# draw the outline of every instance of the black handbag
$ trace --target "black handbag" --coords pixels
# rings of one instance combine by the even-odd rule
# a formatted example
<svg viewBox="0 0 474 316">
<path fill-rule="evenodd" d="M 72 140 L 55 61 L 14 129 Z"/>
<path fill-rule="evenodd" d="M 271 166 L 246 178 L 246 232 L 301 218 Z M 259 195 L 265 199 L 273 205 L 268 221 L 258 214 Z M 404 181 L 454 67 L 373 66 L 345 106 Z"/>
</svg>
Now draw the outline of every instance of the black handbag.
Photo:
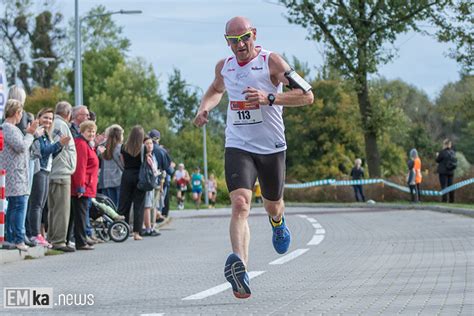
<svg viewBox="0 0 474 316">
<path fill-rule="evenodd" d="M 150 191 L 156 188 L 157 186 L 159 173 L 156 176 L 153 169 L 144 158 L 144 149 L 142 146 L 141 155 L 141 159 L 142 163 L 139 172 L 139 177 L 138 181 L 137 188 L 142 191 Z"/>
</svg>

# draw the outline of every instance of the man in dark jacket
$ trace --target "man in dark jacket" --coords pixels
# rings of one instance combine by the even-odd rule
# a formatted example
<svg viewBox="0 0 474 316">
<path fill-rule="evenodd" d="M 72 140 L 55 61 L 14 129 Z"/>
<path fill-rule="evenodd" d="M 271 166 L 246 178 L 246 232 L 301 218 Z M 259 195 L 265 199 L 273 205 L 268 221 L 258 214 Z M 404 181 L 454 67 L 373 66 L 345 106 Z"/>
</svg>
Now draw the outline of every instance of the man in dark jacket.
<svg viewBox="0 0 474 316">
<path fill-rule="evenodd" d="M 162 191 L 158 190 L 155 196 L 156 205 L 157 211 L 157 223 L 159 224 L 164 221 L 168 217 L 169 206 L 166 205 L 166 199 L 170 200 L 169 199 L 169 195 L 170 177 L 173 174 L 175 165 L 168 153 L 159 143 L 161 136 L 159 131 L 153 128 L 149 133 L 149 135 L 152 139 L 154 143 L 154 147 L 153 152 L 155 156 L 158 163 L 158 168 L 166 173 L 162 175 L 163 179 L 162 180 L 163 184 Z"/>
<path fill-rule="evenodd" d="M 364 178 L 364 170 L 361 166 L 361 162 L 362 163 L 361 159 L 357 158 L 355 161 L 355 166 L 352 168 L 351 173 L 352 180 L 360 180 Z M 355 196 L 357 202 L 365 202 L 365 197 L 363 193 L 363 190 L 362 185 L 358 184 L 360 185 L 353 185 Z"/>
<path fill-rule="evenodd" d="M 440 184 L 442 190 L 447 187 L 451 186 L 453 183 L 454 172 L 457 166 L 457 161 L 456 157 L 455 152 L 452 148 L 452 144 L 449 139 L 445 139 L 443 143 L 443 150 L 437 153 L 436 161 L 438 165 L 437 171 L 439 175 Z M 449 202 L 454 204 L 454 190 L 449 193 Z M 442 197 L 442 202 L 448 202 L 448 194 L 444 194 Z"/>
</svg>

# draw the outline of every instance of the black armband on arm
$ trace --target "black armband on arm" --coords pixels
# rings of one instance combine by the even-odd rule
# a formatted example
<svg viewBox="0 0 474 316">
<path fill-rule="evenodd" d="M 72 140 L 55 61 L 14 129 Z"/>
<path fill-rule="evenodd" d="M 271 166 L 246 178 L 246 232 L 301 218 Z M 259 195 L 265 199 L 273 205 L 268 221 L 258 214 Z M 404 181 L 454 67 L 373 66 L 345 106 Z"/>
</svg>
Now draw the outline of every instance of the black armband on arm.
<svg viewBox="0 0 474 316">
<path fill-rule="evenodd" d="M 313 90 L 312 89 L 311 85 L 300 76 L 295 70 L 291 69 L 291 70 L 285 72 L 284 76 L 289 82 L 288 88 L 293 89 L 301 89 L 305 93 L 311 90 Z"/>
</svg>

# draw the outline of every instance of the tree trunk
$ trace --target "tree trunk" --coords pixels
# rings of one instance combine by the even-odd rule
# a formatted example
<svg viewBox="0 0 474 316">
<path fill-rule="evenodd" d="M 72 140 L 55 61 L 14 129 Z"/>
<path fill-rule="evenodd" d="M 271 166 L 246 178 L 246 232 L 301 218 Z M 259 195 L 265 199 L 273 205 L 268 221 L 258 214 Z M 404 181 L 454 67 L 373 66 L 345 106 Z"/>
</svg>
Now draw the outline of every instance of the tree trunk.
<svg viewBox="0 0 474 316">
<path fill-rule="evenodd" d="M 23 85 L 23 87 L 27 95 L 31 94 L 31 87 L 28 80 L 29 76 L 28 75 L 28 66 L 24 64 L 21 64 L 20 66 L 20 70 L 18 73 L 18 77 L 21 81 Z"/>
<path fill-rule="evenodd" d="M 369 131 L 364 131 L 365 144 L 365 148 L 367 160 L 369 171 L 369 176 L 372 178 L 377 178 L 381 176 L 380 161 L 380 155 L 379 151 L 375 132 Z"/>
<path fill-rule="evenodd" d="M 362 75 L 359 79 L 358 85 L 359 85 L 357 93 L 360 112 L 362 120 L 362 124 L 364 132 L 365 146 L 366 157 L 369 170 L 370 177 L 381 177 L 380 160 L 380 154 L 378 149 L 377 138 L 377 134 L 370 121 L 372 114 L 372 108 L 369 97 L 368 92 L 367 76 Z"/>
</svg>

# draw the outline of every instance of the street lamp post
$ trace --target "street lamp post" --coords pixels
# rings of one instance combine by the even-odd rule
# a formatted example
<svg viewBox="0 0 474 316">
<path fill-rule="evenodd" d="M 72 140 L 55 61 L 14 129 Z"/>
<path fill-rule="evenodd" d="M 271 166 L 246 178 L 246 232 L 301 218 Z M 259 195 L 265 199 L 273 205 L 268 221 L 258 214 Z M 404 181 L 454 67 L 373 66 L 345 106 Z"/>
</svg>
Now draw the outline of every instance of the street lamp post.
<svg viewBox="0 0 474 316">
<path fill-rule="evenodd" d="M 75 105 L 82 105 L 82 90 L 80 85 L 82 84 L 81 76 L 82 74 L 81 49 L 80 45 L 81 41 L 80 22 L 79 13 L 79 0 L 75 0 L 75 81 L 74 85 Z"/>
<path fill-rule="evenodd" d="M 94 17 L 99 17 L 108 16 L 116 14 L 140 14 L 143 12 L 140 10 L 122 10 L 91 15 L 81 18 L 79 16 L 79 0 L 75 0 L 75 82 L 74 89 L 75 101 L 75 105 L 83 105 L 83 93 L 82 70 L 82 64 L 81 41 L 81 22 L 86 19 Z"/>
<path fill-rule="evenodd" d="M 207 184 L 208 180 L 208 174 L 207 153 L 207 136 L 206 125 L 205 123 L 202 127 L 203 139 L 203 155 L 204 173 L 205 183 L 204 187 L 205 205 L 209 207 L 209 201 Z M 198 86 L 190 84 L 186 84 L 186 86 L 189 86 L 198 89 L 201 93 L 201 97 L 205 96 L 204 95 L 204 92 L 202 88 Z"/>
<path fill-rule="evenodd" d="M 46 62 L 55 61 L 56 59 L 52 57 L 37 57 L 39 58 L 34 58 L 29 61 L 33 62 Z M 14 81 L 16 85 L 17 83 L 17 71 L 19 67 L 23 64 L 27 64 L 29 62 L 25 60 L 24 61 L 20 61 L 15 68 L 14 73 Z"/>
<path fill-rule="evenodd" d="M 205 198 L 205 205 L 209 207 L 209 200 L 207 182 L 208 184 L 208 175 L 207 156 L 207 138 L 206 125 L 202 125 L 203 135 L 203 152 L 204 168 L 204 172 L 205 184 L 204 188 Z"/>
</svg>

